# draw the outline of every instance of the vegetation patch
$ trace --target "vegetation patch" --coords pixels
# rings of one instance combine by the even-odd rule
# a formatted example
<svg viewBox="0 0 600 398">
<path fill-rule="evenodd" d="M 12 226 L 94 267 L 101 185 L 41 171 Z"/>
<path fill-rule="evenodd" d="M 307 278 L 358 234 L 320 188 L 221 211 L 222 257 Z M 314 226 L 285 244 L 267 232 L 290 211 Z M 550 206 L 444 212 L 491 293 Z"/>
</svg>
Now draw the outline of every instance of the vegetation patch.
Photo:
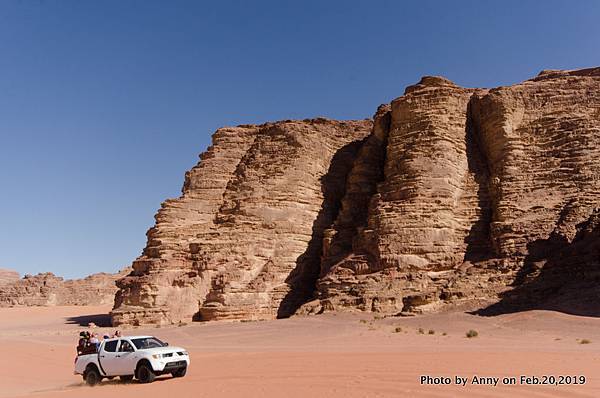
<svg viewBox="0 0 600 398">
<path fill-rule="evenodd" d="M 470 331 L 466 332 L 466 337 L 469 338 L 473 338 L 478 336 L 478 332 L 475 330 L 468 330 Z"/>
<path fill-rule="evenodd" d="M 591 344 L 591 340 L 587 339 L 581 339 L 579 342 L 579 344 Z"/>
</svg>

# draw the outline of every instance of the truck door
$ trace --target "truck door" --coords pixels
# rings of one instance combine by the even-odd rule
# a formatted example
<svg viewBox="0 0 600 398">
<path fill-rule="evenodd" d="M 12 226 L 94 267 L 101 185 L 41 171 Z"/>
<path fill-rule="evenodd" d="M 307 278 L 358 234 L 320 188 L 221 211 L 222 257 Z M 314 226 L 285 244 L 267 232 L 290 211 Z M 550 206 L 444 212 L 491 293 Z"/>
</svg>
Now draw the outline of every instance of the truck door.
<svg viewBox="0 0 600 398">
<path fill-rule="evenodd" d="M 106 375 L 111 376 L 118 375 L 118 366 L 119 354 L 117 351 L 119 340 L 112 340 L 104 342 L 101 348 L 99 354 L 99 362 L 102 371 L 106 373 Z"/>
<path fill-rule="evenodd" d="M 137 355 L 135 351 L 135 348 L 131 342 L 125 339 L 122 339 L 119 346 L 117 358 L 118 363 L 117 367 L 118 375 L 133 375 L 136 367 L 137 361 Z"/>
</svg>

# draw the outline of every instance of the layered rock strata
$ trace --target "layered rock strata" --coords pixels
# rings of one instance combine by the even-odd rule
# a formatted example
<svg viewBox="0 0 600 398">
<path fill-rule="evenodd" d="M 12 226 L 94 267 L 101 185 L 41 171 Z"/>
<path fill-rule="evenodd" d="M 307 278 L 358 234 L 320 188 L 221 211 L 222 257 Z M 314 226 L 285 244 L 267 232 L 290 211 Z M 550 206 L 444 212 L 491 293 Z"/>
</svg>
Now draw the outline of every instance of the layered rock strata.
<svg viewBox="0 0 600 398">
<path fill-rule="evenodd" d="M 464 89 L 441 77 L 426 77 L 388 105 L 379 107 L 373 121 L 338 122 L 327 120 L 290 121 L 217 130 L 209 149 L 186 177 L 182 197 L 165 202 L 158 214 L 156 226 L 148 232 L 148 246 L 134 264 L 134 273 L 120 281 L 113 317 L 115 323 L 170 323 L 193 319 L 257 319 L 334 310 L 357 310 L 387 313 L 435 310 L 451 304 L 477 305 L 545 291 L 541 286 L 559 281 L 549 269 L 581 269 L 578 275 L 591 274 L 597 265 L 595 221 L 600 199 L 600 68 L 573 71 L 543 71 L 538 77 L 514 86 L 491 89 Z M 567 266 L 560 255 L 585 246 L 587 255 L 573 256 Z"/>
<path fill-rule="evenodd" d="M 325 301 L 325 308 L 350 307 L 374 311 L 399 312 L 414 302 L 438 301 L 441 288 L 434 283 L 438 278 L 445 282 L 453 270 L 462 265 L 465 260 L 480 260 L 491 253 L 487 228 L 490 216 L 487 170 L 467 117 L 468 103 L 477 90 L 460 88 L 444 78 L 426 77 L 419 84 L 407 88 L 405 95 L 392 102 L 389 112 L 384 116 L 390 119 L 378 134 L 387 141 L 384 163 L 380 165 L 383 177 L 375 190 L 370 190 L 371 194 L 366 221 L 353 226 L 356 232 L 351 250 L 346 257 L 337 262 L 325 258 L 317 287 L 320 299 Z M 355 167 L 359 171 L 364 167 L 363 160 L 368 164 L 373 164 L 368 155 L 358 158 Z M 335 225 L 344 224 L 343 219 L 338 219 Z M 315 311 L 310 303 L 307 311 Z M 418 297 L 410 298 L 411 293 Z"/>
<path fill-rule="evenodd" d="M 117 289 L 116 281 L 129 273 L 131 269 L 126 269 L 116 274 L 100 273 L 94 274 L 82 279 L 66 280 L 51 273 L 42 273 L 35 275 L 26 275 L 21 279 L 17 279 L 0 286 L 0 307 L 25 306 L 85 305 L 101 305 L 113 303 Z"/>
<path fill-rule="evenodd" d="M 318 276 L 323 229 L 332 223 L 337 212 L 336 207 L 344 192 L 345 178 L 361 143 L 370 133 L 372 124 L 369 120 L 340 122 L 323 119 L 301 121 L 286 121 L 256 126 L 220 129 L 213 135 L 213 143 L 195 167 L 187 174 L 181 197 L 164 203 L 156 218 L 156 226 L 148 232 L 148 246 L 133 265 L 134 273 L 118 282 L 120 289 L 113 314 L 113 323 L 169 323 L 192 319 L 273 318 L 312 294 L 312 289 L 307 289 L 304 281 Z"/>
</svg>

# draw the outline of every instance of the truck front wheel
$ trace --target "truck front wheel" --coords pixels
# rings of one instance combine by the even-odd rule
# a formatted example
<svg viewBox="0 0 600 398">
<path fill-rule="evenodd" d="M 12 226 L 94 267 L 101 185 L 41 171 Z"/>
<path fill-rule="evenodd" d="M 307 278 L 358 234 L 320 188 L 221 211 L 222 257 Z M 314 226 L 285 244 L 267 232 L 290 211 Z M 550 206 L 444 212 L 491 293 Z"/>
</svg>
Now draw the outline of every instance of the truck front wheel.
<svg viewBox="0 0 600 398">
<path fill-rule="evenodd" d="M 152 369 L 151 368 L 147 363 L 142 363 L 139 367 L 137 371 L 137 376 L 138 380 L 142 383 L 149 383 L 153 382 L 156 376 Z"/>
<path fill-rule="evenodd" d="M 187 367 L 183 367 L 171 373 L 173 377 L 180 378 L 178 377 L 183 377 L 186 375 Z"/>
<path fill-rule="evenodd" d="M 86 382 L 89 386 L 94 386 L 101 382 L 101 377 L 98 370 L 94 367 L 92 366 L 87 369 L 85 373 L 84 378 Z"/>
</svg>

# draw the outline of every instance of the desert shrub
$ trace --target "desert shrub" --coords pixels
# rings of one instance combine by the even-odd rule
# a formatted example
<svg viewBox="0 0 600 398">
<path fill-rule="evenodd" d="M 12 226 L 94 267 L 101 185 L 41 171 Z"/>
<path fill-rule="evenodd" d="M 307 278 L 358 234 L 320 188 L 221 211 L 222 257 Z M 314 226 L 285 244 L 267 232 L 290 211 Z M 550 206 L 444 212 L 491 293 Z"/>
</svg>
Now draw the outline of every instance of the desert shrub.
<svg viewBox="0 0 600 398">
<path fill-rule="evenodd" d="M 578 342 L 581 344 L 591 344 L 591 341 L 588 339 L 582 339 Z"/>
<path fill-rule="evenodd" d="M 478 336 L 478 332 L 476 330 L 472 330 L 472 329 L 467 332 L 466 333 L 466 337 L 469 338 L 477 337 Z"/>
</svg>

